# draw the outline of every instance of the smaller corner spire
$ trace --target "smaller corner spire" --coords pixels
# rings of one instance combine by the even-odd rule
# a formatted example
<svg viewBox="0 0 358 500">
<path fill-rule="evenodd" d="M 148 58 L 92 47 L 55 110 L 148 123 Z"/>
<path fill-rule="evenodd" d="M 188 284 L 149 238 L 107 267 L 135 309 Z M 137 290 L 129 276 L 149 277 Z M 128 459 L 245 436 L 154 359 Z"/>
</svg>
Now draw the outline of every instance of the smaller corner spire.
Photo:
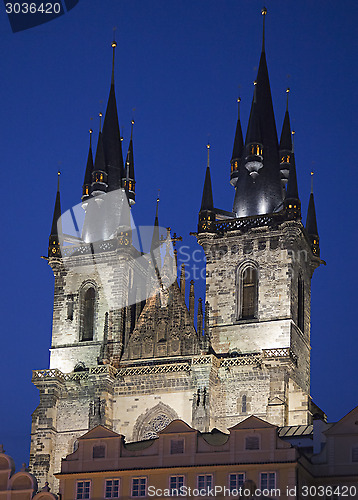
<svg viewBox="0 0 358 500">
<path fill-rule="evenodd" d="M 159 205 L 160 198 L 159 197 L 160 189 L 158 189 L 158 193 L 156 201 L 156 208 L 154 224 L 152 240 L 151 245 L 151 252 L 152 252 L 159 247 L 160 243 L 159 226 L 159 219 L 158 215 Z"/>
<path fill-rule="evenodd" d="M 233 149 L 232 157 L 230 163 L 231 164 L 230 181 L 231 185 L 236 186 L 239 173 L 238 171 L 243 152 L 244 147 L 242 130 L 240 116 L 240 109 L 241 97 L 237 97 L 238 111 L 238 116 L 236 129 L 235 134 Z"/>
<path fill-rule="evenodd" d="M 104 150 L 102 132 L 100 131 L 98 136 L 98 140 L 96 153 L 92 175 L 92 180 L 91 189 L 94 196 L 101 193 L 106 192 L 108 187 L 107 180 L 108 174 L 106 166 Z"/>
<path fill-rule="evenodd" d="M 117 43 L 115 39 L 115 33 L 117 28 L 115 26 L 113 29 L 113 40 L 111 44 L 112 50 L 113 48 L 112 63 L 112 68 L 111 81 L 111 85 L 114 85 L 114 80 L 115 62 L 115 50 L 117 46 Z"/>
<path fill-rule="evenodd" d="M 61 219 L 60 221 L 61 213 L 60 190 L 60 171 L 56 174 L 58 175 L 57 180 L 57 190 L 54 209 L 51 231 L 49 239 L 48 253 L 48 257 L 61 257 L 60 245 L 59 238 L 59 233 L 62 233 L 61 226 Z"/>
<path fill-rule="evenodd" d="M 101 112 L 99 112 L 99 131 L 102 132 L 102 121 L 103 113 Z"/>
<path fill-rule="evenodd" d="M 212 187 L 210 171 L 210 144 L 207 144 L 207 164 L 204 185 L 203 190 L 201 207 L 199 213 L 198 232 L 210 232 L 212 228 L 213 224 L 215 220 L 215 215 L 213 201 Z"/>
<path fill-rule="evenodd" d="M 129 203 L 132 206 L 135 202 L 135 179 L 134 164 L 133 141 L 133 129 L 135 121 L 132 118 L 131 123 L 131 129 L 130 140 L 128 148 L 124 171 L 125 176 L 122 180 L 122 185 L 126 192 Z"/>
<path fill-rule="evenodd" d="M 311 171 L 311 189 L 308 208 L 307 215 L 306 224 L 305 228 L 307 232 L 311 245 L 312 252 L 314 255 L 319 257 L 320 254 L 319 239 L 316 214 L 314 197 L 313 190 L 313 176 L 315 172 Z"/>
<path fill-rule="evenodd" d="M 263 17 L 263 28 L 262 45 L 262 52 L 265 52 L 265 21 L 267 13 L 267 8 L 265 7 L 263 7 L 261 11 L 261 13 Z"/>
<path fill-rule="evenodd" d="M 94 166 L 93 162 L 92 143 L 92 138 L 93 130 L 89 129 L 90 138 L 89 139 L 89 148 L 87 161 L 84 180 L 82 192 L 82 201 L 84 201 L 89 198 L 89 197 L 91 193 L 92 175 L 93 170 Z"/>
</svg>

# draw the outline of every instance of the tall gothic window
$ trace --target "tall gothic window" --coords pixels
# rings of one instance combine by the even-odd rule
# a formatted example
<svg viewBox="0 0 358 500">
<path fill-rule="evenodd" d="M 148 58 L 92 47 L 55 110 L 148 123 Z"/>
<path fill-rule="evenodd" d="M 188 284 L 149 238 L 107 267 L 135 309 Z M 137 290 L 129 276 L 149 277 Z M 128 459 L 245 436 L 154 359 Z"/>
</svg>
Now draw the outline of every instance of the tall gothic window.
<svg viewBox="0 0 358 500">
<path fill-rule="evenodd" d="M 246 413 L 247 411 L 247 396 L 245 395 L 243 395 L 241 399 L 241 411 L 242 413 Z"/>
<path fill-rule="evenodd" d="M 254 265 L 250 264 L 251 265 L 244 266 L 239 272 L 238 309 L 238 319 L 252 319 L 257 318 L 258 302 L 258 270 Z"/>
<path fill-rule="evenodd" d="M 94 332 L 94 324 L 95 302 L 95 290 L 92 286 L 85 291 L 82 301 L 81 328 L 81 341 L 88 341 L 93 340 Z"/>
<path fill-rule="evenodd" d="M 298 326 L 303 333 L 304 331 L 304 282 L 302 278 L 303 277 L 299 277 L 298 282 L 298 304 L 297 309 L 298 307 L 298 320 L 297 322 Z"/>
</svg>

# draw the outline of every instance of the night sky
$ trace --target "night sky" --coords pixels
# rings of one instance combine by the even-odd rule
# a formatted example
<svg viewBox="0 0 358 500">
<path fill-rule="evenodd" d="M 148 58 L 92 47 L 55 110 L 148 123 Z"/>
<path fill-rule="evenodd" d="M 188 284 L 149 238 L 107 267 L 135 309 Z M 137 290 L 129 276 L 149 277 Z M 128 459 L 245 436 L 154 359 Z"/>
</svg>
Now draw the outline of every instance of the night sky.
<svg viewBox="0 0 358 500">
<path fill-rule="evenodd" d="M 134 140 L 137 198 L 132 214 L 138 224 L 152 224 L 154 217 L 157 192 L 160 188 L 160 223 L 183 236 L 183 243 L 196 250 L 195 240 L 189 233 L 196 230 L 206 164 L 206 143 L 211 142 L 211 169 L 215 207 L 232 210 L 234 191 L 229 182 L 230 162 L 237 116 L 237 96 L 241 96 L 242 121 L 245 134 L 260 53 L 262 28 L 261 1 L 250 0 L 81 0 L 77 6 L 60 18 L 36 28 L 13 34 L 2 4 L 0 14 L 1 60 L 0 166 L 1 170 L 0 225 L 2 231 L 1 274 L 0 441 L 19 466 L 28 461 L 31 415 L 38 403 L 38 391 L 31 383 L 31 370 L 48 368 L 54 282 L 51 269 L 40 257 L 46 255 L 57 181 L 57 169 L 61 170 L 61 191 L 63 211 L 79 202 L 89 143 L 88 130 L 92 126 L 96 144 L 98 131 L 98 111 L 105 111 L 110 85 L 112 28 L 117 25 L 116 89 L 124 151 L 128 145 L 132 115 L 135 120 Z M 300 194 L 305 220 L 310 188 L 310 170 L 314 170 L 314 187 L 322 257 L 328 264 L 316 270 L 312 284 L 312 375 L 311 393 L 314 401 L 327 413 L 329 421 L 336 421 L 358 404 L 356 365 L 358 344 L 354 306 L 357 295 L 356 249 L 357 245 L 357 124 L 358 38 L 357 31 L 358 3 L 354 0 L 305 1 L 269 0 L 266 22 L 266 51 L 277 125 L 280 135 L 286 102 L 285 90 L 289 85 L 291 125 L 295 132 L 295 150 Z M 203 291 L 203 283 L 197 283 L 197 298 Z"/>
</svg>

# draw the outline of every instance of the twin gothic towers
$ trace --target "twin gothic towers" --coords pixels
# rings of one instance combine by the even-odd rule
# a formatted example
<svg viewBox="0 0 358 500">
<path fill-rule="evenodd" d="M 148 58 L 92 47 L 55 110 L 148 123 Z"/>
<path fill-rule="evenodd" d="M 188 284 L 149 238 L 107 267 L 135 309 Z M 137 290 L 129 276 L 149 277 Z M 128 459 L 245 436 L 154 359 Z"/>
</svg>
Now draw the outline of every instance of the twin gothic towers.
<svg viewBox="0 0 358 500">
<path fill-rule="evenodd" d="M 196 236 L 206 255 L 206 291 L 205 304 L 199 299 L 196 319 L 194 315 L 194 287 L 190 284 L 189 307 L 185 301 L 185 280 L 169 279 L 176 271 L 176 259 L 170 247 L 171 239 L 169 232 L 163 251 L 155 253 L 160 246 L 158 212 L 154 223 L 151 250 L 147 258 L 136 244 L 129 215 L 135 202 L 135 178 L 132 134 L 124 163 L 117 111 L 113 68 L 108 103 L 94 159 L 90 145 L 83 187 L 82 206 L 86 214 L 81 234 L 61 245 L 60 196 L 58 189 L 47 258 L 55 277 L 55 287 L 50 369 L 33 371 L 33 381 L 40 391 L 40 402 L 33 414 L 30 466 L 39 481 L 55 485 L 53 474 L 59 471 L 61 458 L 73 451 L 77 438 L 95 425 L 102 424 L 133 441 L 151 437 L 177 417 L 203 432 L 216 428 L 224 431 L 252 414 L 279 426 L 309 424 L 318 409 L 310 399 L 310 298 L 312 273 L 321 264 L 313 192 L 310 197 L 306 226 L 302 221 L 288 108 L 285 115 L 280 141 L 277 136 L 265 52 L 263 45 L 245 141 L 239 116 L 236 129 L 231 164 L 231 184 L 236 188 L 232 211 L 215 208 L 208 163 Z M 109 211 L 105 207 L 109 196 L 115 200 Z M 144 295 L 138 284 L 139 277 L 145 289 Z M 93 220 L 101 221 L 94 228 Z"/>
</svg>

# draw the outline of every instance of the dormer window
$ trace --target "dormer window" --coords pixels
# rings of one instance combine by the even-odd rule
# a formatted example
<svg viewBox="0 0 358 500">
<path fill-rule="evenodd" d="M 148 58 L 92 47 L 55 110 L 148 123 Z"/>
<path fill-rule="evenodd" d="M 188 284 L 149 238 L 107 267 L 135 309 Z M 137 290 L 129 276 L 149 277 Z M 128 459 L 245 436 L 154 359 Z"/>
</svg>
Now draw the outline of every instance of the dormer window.
<svg viewBox="0 0 358 500">
<path fill-rule="evenodd" d="M 93 446 L 93 458 L 96 459 L 101 458 L 105 458 L 105 446 L 103 445 L 97 445 Z"/>
<path fill-rule="evenodd" d="M 183 454 L 184 452 L 184 439 L 172 439 L 170 443 L 170 454 Z"/>
<path fill-rule="evenodd" d="M 247 436 L 245 439 L 245 450 L 259 450 L 260 448 L 260 441 L 259 436 Z"/>
</svg>

